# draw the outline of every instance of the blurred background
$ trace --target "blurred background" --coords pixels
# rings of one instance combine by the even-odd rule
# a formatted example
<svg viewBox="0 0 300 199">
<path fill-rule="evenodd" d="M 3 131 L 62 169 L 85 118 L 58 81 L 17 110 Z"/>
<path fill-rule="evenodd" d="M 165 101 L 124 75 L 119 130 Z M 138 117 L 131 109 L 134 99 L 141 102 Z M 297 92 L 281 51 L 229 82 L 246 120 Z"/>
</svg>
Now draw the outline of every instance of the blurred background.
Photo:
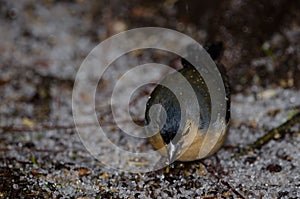
<svg viewBox="0 0 300 199">
<path fill-rule="evenodd" d="M 185 1 L 181 0 L 151 1 L 138 1 L 134 0 L 123 2 L 117 0 L 109 1 L 89 1 L 81 0 L 73 1 L 69 0 L 57 1 L 46 0 L 38 3 L 33 1 L 16 2 L 12 1 L 1 1 L 1 37 L 2 67 L 10 62 L 21 62 L 16 65 L 30 65 L 35 62 L 36 67 L 46 67 L 53 68 L 60 64 L 62 72 L 78 67 L 77 59 L 81 60 L 91 48 L 100 42 L 118 32 L 133 28 L 149 26 L 165 27 L 180 31 L 194 38 L 202 44 L 211 42 L 222 41 L 225 49 L 222 62 L 228 70 L 234 91 L 241 91 L 245 87 L 254 85 L 269 86 L 274 85 L 299 88 L 299 81 L 295 81 L 299 75 L 299 18 L 299 2 L 295 0 L 289 1 L 278 0 L 270 2 L 262 0 L 254 2 L 234 0 L 225 2 L 216 0 L 210 1 Z M 77 64 L 69 64 L 67 60 L 71 61 Z"/>
<path fill-rule="evenodd" d="M 194 1 L 182 0 L 123 1 L 117 0 L 46 0 L 34 1 L 0 0 L 0 179 L 0 197 L 46 197 L 50 198 L 71 197 L 125 197 L 173 197 L 173 196 L 242 198 L 299 197 L 300 166 L 299 127 L 294 128 L 293 133 L 286 137 L 281 137 L 256 153 L 244 157 L 240 160 L 231 160 L 231 155 L 237 150 L 256 140 L 263 132 L 279 125 L 300 109 L 300 1 L 296 0 L 253 1 L 229 0 Z M 102 41 L 119 32 L 134 28 L 148 26 L 163 27 L 173 29 L 188 35 L 203 45 L 221 41 L 225 47 L 221 61 L 227 70 L 233 94 L 231 131 L 225 146 L 217 155 L 202 162 L 186 164 L 176 163 L 167 170 L 145 174 L 129 174 L 108 169 L 92 158 L 84 148 L 76 133 L 72 116 L 71 95 L 76 73 L 82 61 L 92 49 Z M 107 72 L 107 78 L 99 82 L 98 113 L 100 122 L 108 125 L 109 132 L 119 132 L 113 124 L 113 119 L 101 102 L 111 93 L 111 79 L 119 77 L 121 71 L 131 68 L 136 64 L 152 61 L 173 65 L 174 59 L 162 53 L 134 52 L 126 59 L 121 59 L 115 63 L 115 68 Z M 128 149 L 137 145 L 141 151 L 150 146 L 144 140 L 140 143 L 113 133 L 111 139 Z M 135 102 L 131 110 L 136 123 L 143 123 L 144 105 Z M 149 93 L 142 90 L 133 98 L 146 100 Z"/>
</svg>

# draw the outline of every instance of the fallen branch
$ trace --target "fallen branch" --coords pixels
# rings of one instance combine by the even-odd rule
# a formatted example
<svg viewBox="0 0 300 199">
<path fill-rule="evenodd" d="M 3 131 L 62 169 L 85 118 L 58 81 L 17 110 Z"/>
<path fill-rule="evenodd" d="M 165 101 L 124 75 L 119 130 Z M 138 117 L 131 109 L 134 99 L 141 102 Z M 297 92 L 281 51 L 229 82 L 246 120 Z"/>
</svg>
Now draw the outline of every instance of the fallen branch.
<svg viewBox="0 0 300 199">
<path fill-rule="evenodd" d="M 275 139 L 279 137 L 283 137 L 288 133 L 292 126 L 298 123 L 300 123 L 300 112 L 299 112 L 294 115 L 288 120 L 282 124 L 277 127 L 274 128 L 269 131 L 263 136 L 259 138 L 253 143 L 251 144 L 246 148 L 241 149 L 241 151 L 237 153 L 232 157 L 235 158 L 248 154 L 256 149 L 260 149 L 263 146 L 267 144 L 270 140 Z"/>
</svg>

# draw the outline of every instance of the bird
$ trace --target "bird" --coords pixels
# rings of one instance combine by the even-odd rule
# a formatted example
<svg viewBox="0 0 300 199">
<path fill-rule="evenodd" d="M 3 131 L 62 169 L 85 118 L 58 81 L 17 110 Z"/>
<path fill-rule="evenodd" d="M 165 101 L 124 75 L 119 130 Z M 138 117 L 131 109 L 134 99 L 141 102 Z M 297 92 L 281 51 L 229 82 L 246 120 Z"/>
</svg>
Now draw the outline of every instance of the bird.
<svg viewBox="0 0 300 199">
<path fill-rule="evenodd" d="M 213 138 L 209 136 L 214 136 L 214 132 L 207 132 L 211 116 L 211 101 L 207 86 L 203 78 L 194 66 L 185 58 L 181 58 L 181 64 L 183 68 L 177 71 L 189 82 L 195 93 L 199 105 L 200 117 L 196 119 L 192 117 L 183 116 L 180 108 L 180 104 L 174 93 L 168 88 L 162 85 L 169 84 L 175 85 L 175 88 L 180 92 L 184 89 L 181 85 L 185 83 L 178 79 L 176 72 L 168 75 L 155 87 L 150 96 L 146 105 L 145 116 L 145 125 L 148 129 L 148 131 L 154 131 L 155 134 L 152 135 L 148 138 L 153 148 L 158 151 L 167 158 L 169 162 L 180 161 L 184 162 L 188 161 L 192 161 L 204 158 L 214 153 L 220 148 L 226 137 L 228 129 L 230 117 L 230 88 L 228 79 L 223 65 L 217 64 L 219 70 L 225 87 L 226 99 L 225 109 L 226 111 L 224 120 L 226 123 L 226 132 L 218 135 L 220 135 L 215 145 L 210 147 L 210 151 L 203 156 L 201 152 L 204 142 Z M 220 42 L 205 45 L 204 48 L 213 60 L 217 62 L 221 55 L 223 50 L 223 44 Z M 192 112 L 195 107 L 195 102 L 190 102 L 190 98 L 189 93 L 184 92 L 187 94 L 183 97 L 187 105 L 185 112 Z M 155 116 L 151 115 L 150 108 L 156 104 L 160 105 L 164 111 L 158 111 Z M 157 125 L 155 128 L 149 124 L 153 122 Z M 176 136 L 179 132 L 180 136 Z"/>
</svg>

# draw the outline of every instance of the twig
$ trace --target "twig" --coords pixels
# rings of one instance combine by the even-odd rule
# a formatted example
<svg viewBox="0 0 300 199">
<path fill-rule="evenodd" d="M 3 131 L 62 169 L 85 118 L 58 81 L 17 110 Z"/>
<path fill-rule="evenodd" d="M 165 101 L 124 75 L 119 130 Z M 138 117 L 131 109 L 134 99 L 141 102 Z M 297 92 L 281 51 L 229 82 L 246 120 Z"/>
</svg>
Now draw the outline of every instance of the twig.
<svg viewBox="0 0 300 199">
<path fill-rule="evenodd" d="M 221 178 L 221 174 L 218 173 L 217 170 L 212 167 L 208 165 L 203 161 L 200 162 L 206 167 L 206 168 L 208 172 L 220 182 L 234 193 L 238 198 L 245 199 L 245 196 L 244 196 L 231 185 L 226 181 Z"/>
<path fill-rule="evenodd" d="M 11 126 L 13 125 L 5 126 L 0 126 L 0 130 L 1 130 L 4 132 L 33 132 L 37 131 L 54 130 L 63 130 L 74 129 L 77 127 L 81 128 L 88 127 L 96 126 L 99 124 L 91 123 L 87 123 L 83 124 L 78 124 L 75 126 L 74 124 L 66 125 L 46 125 L 46 124 L 38 126 L 33 127 L 23 126 Z M 140 119 L 136 119 L 136 120 L 129 121 L 131 120 L 118 121 L 118 123 L 125 123 L 134 122 L 137 124 L 142 125 L 144 124 L 144 120 Z M 106 121 L 99 121 L 101 127 L 102 126 L 116 126 L 116 124 L 113 120 L 112 122 Z"/>
<path fill-rule="evenodd" d="M 21 147 L 16 147 L 12 148 L 0 148 L 0 152 L 15 151 L 29 152 L 44 153 L 55 153 L 53 154 L 59 153 L 63 153 L 67 151 L 66 149 L 55 150 L 49 149 L 41 149 Z M 75 152 L 82 151 L 82 152 L 85 150 L 81 150 L 73 149 L 75 150 L 68 150 L 70 151 Z"/>
<path fill-rule="evenodd" d="M 288 133 L 290 128 L 294 125 L 298 123 L 300 123 L 300 112 L 299 112 L 293 116 L 288 120 L 282 124 L 277 127 L 274 128 L 269 131 L 263 136 L 257 139 L 254 143 L 250 144 L 247 148 L 244 148 L 239 152 L 234 155 L 233 158 L 236 158 L 247 154 L 250 152 L 254 151 L 255 149 L 259 149 L 263 146 L 265 145 L 271 140 L 279 136 L 279 137 L 283 136 L 282 137 Z"/>
</svg>

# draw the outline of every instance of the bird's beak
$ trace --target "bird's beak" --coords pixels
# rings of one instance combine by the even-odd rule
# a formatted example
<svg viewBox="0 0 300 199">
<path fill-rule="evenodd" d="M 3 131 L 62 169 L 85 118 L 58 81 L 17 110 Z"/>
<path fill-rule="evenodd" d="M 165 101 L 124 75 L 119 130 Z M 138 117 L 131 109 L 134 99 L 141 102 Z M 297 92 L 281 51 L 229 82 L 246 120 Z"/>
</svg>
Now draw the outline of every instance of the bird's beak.
<svg viewBox="0 0 300 199">
<path fill-rule="evenodd" d="M 172 162 L 176 161 L 177 158 L 179 154 L 178 155 L 179 149 L 180 148 L 178 144 L 174 144 L 171 142 L 167 145 L 166 149 L 167 147 L 167 151 L 169 164 L 174 163 Z"/>
</svg>

